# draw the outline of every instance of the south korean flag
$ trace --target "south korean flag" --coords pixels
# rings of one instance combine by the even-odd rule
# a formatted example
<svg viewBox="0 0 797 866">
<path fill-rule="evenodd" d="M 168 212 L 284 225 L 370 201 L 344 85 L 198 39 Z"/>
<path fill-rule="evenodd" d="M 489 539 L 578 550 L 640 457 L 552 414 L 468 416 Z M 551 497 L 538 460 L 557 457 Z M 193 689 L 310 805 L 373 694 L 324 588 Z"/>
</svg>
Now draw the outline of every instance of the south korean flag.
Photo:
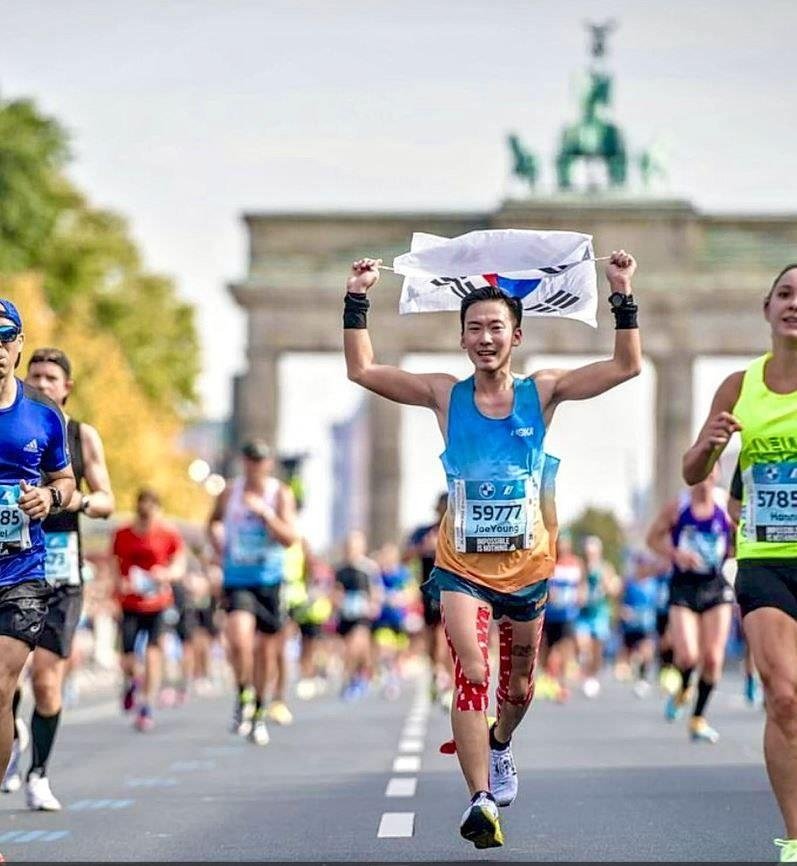
<svg viewBox="0 0 797 866">
<path fill-rule="evenodd" d="M 458 310 L 462 299 L 478 288 L 491 285 L 522 301 L 525 316 L 572 318 L 596 328 L 597 284 L 592 236 L 574 232 L 505 229 L 477 231 L 450 239 L 423 233 L 413 234 L 410 252 L 394 258 L 393 269 L 405 277 L 399 307 L 400 313 Z"/>
</svg>

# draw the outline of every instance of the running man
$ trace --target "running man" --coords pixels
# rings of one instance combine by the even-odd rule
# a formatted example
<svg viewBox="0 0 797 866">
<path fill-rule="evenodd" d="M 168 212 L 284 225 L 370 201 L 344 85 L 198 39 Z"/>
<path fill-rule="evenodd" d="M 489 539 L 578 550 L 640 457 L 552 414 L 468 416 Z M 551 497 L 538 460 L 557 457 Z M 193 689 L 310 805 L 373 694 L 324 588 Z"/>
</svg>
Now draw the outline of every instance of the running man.
<svg viewBox="0 0 797 866">
<path fill-rule="evenodd" d="M 346 700 L 356 699 L 363 696 L 367 691 L 373 671 L 371 652 L 371 626 L 378 616 L 382 602 L 381 581 L 378 564 L 366 556 L 367 545 L 365 535 L 356 529 L 348 534 L 345 541 L 343 561 L 336 570 L 333 594 L 333 604 L 337 613 L 337 631 L 343 642 L 343 656 L 344 676 L 341 697 Z"/>
<path fill-rule="evenodd" d="M 217 498 L 208 523 L 209 538 L 223 565 L 223 606 L 227 612 L 226 631 L 229 653 L 237 688 L 231 730 L 258 745 L 265 745 L 271 740 L 265 720 L 269 714 L 282 724 L 293 719 L 281 694 L 275 694 L 272 707 L 267 706 L 267 695 L 270 683 L 277 680 L 282 631 L 285 620 L 283 585 L 285 577 L 285 550 L 298 540 L 295 524 L 296 507 L 294 495 L 289 487 L 273 475 L 274 461 L 270 447 L 264 440 L 254 439 L 242 445 L 243 471 Z"/>
<path fill-rule="evenodd" d="M 743 483 L 742 513 L 736 541 L 737 575 L 735 585 L 745 633 L 764 687 L 766 718 L 764 750 L 770 781 L 784 819 L 786 839 L 776 840 L 782 862 L 797 862 L 797 264 L 790 264 L 778 274 L 764 300 L 763 313 L 771 332 L 771 348 L 744 371 L 733 373 L 718 387 L 708 416 L 693 446 L 684 455 L 683 471 L 685 481 L 692 486 L 706 479 L 734 432 L 741 432 L 740 460 Z"/>
<path fill-rule="evenodd" d="M 161 517 L 160 498 L 154 490 L 144 488 L 138 493 L 136 501 L 136 516 L 132 524 L 116 529 L 111 548 L 116 571 L 117 589 L 121 611 L 122 667 L 124 678 L 122 705 L 124 712 L 135 710 L 140 681 L 136 653 L 139 636 L 145 637 L 143 693 L 134 722 L 137 731 L 146 732 L 154 727 L 153 708 L 163 677 L 163 653 L 161 642 L 165 629 L 164 613 L 173 603 L 172 584 L 183 578 L 186 568 L 186 551 L 180 532 Z"/>
<path fill-rule="evenodd" d="M 522 302 L 492 287 L 477 290 L 461 301 L 461 347 L 474 365 L 474 375 L 460 382 L 448 374 L 415 374 L 376 362 L 367 328 L 368 292 L 378 281 L 380 260 L 362 259 L 354 263 L 348 280 L 343 319 L 345 354 L 348 378 L 376 394 L 403 404 L 425 406 L 434 412 L 446 446 L 442 459 L 449 485 L 448 507 L 439 531 L 435 567 L 429 580 L 441 594 L 442 618 L 454 661 L 456 695 L 452 710 L 452 725 L 458 758 L 471 796 L 459 832 L 480 849 L 504 844 L 496 804 L 509 805 L 517 794 L 517 777 L 511 752 L 511 738 L 533 697 L 533 679 L 548 579 L 554 567 L 550 541 L 540 512 L 539 491 L 544 461 L 544 435 L 560 402 L 594 397 L 639 374 L 642 354 L 630 281 L 637 264 L 629 254 L 614 251 L 606 269 L 617 327 L 613 358 L 573 370 L 546 369 L 527 377 L 515 377 L 511 371 L 512 349 L 521 343 Z M 489 685 L 487 658 L 488 631 L 491 615 L 497 618 L 502 649 L 497 698 L 497 724 L 489 730 L 486 721 Z"/>
<path fill-rule="evenodd" d="M 582 687 L 585 696 L 592 698 L 599 694 L 601 686 L 598 678 L 603 668 L 605 643 L 610 638 L 611 618 L 610 599 L 617 594 L 617 580 L 613 568 L 603 559 L 603 544 L 599 537 L 592 535 L 586 537 L 583 544 L 584 548 L 586 583 L 586 599 L 580 610 L 575 624 L 577 645 L 582 663 L 585 677 Z"/>
<path fill-rule="evenodd" d="M 548 595 L 543 623 L 543 661 L 544 669 L 554 688 L 553 694 L 556 700 L 564 704 L 569 698 L 567 682 L 571 664 L 575 661 L 575 646 L 576 623 L 582 603 L 586 600 L 585 570 L 583 561 L 573 552 L 572 537 L 568 531 L 563 531 L 558 537 L 556 546 L 557 556 L 553 572 L 548 581 Z"/>
<path fill-rule="evenodd" d="M 649 562 L 644 555 L 632 554 L 630 558 L 629 571 L 625 584 L 620 607 L 620 624 L 622 636 L 622 647 L 620 651 L 620 669 L 627 669 L 634 680 L 633 690 L 636 696 L 642 698 L 650 692 L 648 673 L 654 654 L 654 640 L 656 620 L 656 606 L 657 584 Z"/>
<path fill-rule="evenodd" d="M 12 750 L 13 711 L 12 703 L 20 674 L 29 654 L 41 639 L 53 590 L 46 579 L 45 564 L 47 556 L 42 521 L 72 500 L 76 487 L 70 460 L 66 427 L 61 411 L 52 400 L 16 378 L 15 371 L 20 363 L 23 344 L 22 319 L 11 301 L 0 300 L 0 767 L 7 768 Z"/>
<path fill-rule="evenodd" d="M 62 350 L 55 348 L 41 348 L 34 351 L 29 361 L 25 384 L 52 400 L 61 410 L 66 422 L 67 438 L 77 489 L 60 511 L 49 516 L 43 523 L 47 553 L 45 565 L 46 577 L 53 590 L 41 636 L 33 653 L 31 673 L 35 706 L 31 720 L 32 760 L 27 774 L 25 791 L 28 808 L 33 810 L 58 811 L 62 806 L 51 790 L 47 773 L 47 763 L 52 750 L 60 720 L 64 677 L 83 603 L 83 557 L 79 521 L 80 514 L 93 518 L 108 518 L 114 510 L 114 500 L 101 437 L 94 427 L 77 421 L 67 415 L 65 406 L 74 385 L 70 360 Z M 21 783 L 18 771 L 19 741 L 15 739 L 15 746 L 2 790 L 15 790 Z M 81 489 L 84 480 L 88 490 L 85 494 Z"/>
<path fill-rule="evenodd" d="M 430 699 L 435 703 L 439 703 L 449 710 L 452 697 L 451 681 L 453 673 L 442 624 L 439 600 L 422 589 L 421 595 L 422 601 L 427 653 L 431 670 Z M 418 560 L 421 586 L 426 584 L 434 567 L 435 557 L 439 528 L 447 507 L 448 492 L 444 492 L 439 495 L 435 504 L 435 522 L 417 527 L 411 534 L 404 552 L 404 561 Z"/>
<path fill-rule="evenodd" d="M 727 511 L 715 501 L 715 469 L 706 479 L 691 487 L 687 493 L 664 506 L 651 525 L 646 541 L 651 550 L 671 561 L 673 568 L 669 596 L 669 634 L 680 679 L 679 689 L 667 701 L 665 715 L 670 722 L 680 718 L 692 693 L 691 678 L 696 668 L 700 668 L 696 699 L 689 725 L 691 740 L 716 743 L 720 735 L 705 720 L 705 710 L 711 694 L 722 675 L 726 646 L 730 630 L 734 596 L 732 588 L 723 575 L 722 567 L 732 548 L 732 524 Z"/>
</svg>

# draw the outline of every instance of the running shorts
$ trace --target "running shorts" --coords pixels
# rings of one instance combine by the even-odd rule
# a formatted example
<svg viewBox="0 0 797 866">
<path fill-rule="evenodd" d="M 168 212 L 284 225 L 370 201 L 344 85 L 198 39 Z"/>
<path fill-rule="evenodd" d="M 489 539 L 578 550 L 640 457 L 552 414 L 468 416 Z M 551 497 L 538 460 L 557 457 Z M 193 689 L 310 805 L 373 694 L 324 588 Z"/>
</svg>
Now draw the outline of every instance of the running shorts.
<svg viewBox="0 0 797 866">
<path fill-rule="evenodd" d="M 747 559 L 739 560 L 735 586 L 736 593 L 742 617 L 755 610 L 764 607 L 772 607 L 782 611 L 797 621 L 797 559 L 780 559 L 774 560 Z"/>
<path fill-rule="evenodd" d="M 81 585 L 73 586 L 63 584 L 56 586 L 49 601 L 47 613 L 41 635 L 37 646 L 45 649 L 64 659 L 70 657 L 73 640 L 80 620 L 83 601 L 83 589 Z"/>
<path fill-rule="evenodd" d="M 671 581 L 670 590 L 670 606 L 678 606 L 688 608 L 696 613 L 701 614 L 721 604 L 732 604 L 734 600 L 734 592 L 732 587 L 722 575 L 708 578 L 689 574 L 674 574 Z"/>
</svg>

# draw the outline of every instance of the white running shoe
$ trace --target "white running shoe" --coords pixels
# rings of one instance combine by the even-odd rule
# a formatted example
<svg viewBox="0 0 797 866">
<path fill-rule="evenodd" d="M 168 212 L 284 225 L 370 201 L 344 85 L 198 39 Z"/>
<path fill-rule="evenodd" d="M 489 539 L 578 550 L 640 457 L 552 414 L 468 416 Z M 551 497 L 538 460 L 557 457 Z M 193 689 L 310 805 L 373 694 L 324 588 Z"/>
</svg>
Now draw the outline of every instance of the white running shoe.
<svg viewBox="0 0 797 866">
<path fill-rule="evenodd" d="M 583 693 L 586 697 L 591 699 L 597 697 L 601 690 L 601 686 L 599 680 L 594 677 L 588 677 L 584 682 L 582 686 Z"/>
<path fill-rule="evenodd" d="M 58 811 L 62 808 L 60 803 L 51 791 L 48 778 L 34 773 L 28 779 L 25 786 L 25 792 L 27 805 L 29 809 L 37 811 Z"/>
<path fill-rule="evenodd" d="M 489 772 L 490 790 L 498 806 L 505 807 L 513 804 L 518 792 L 518 783 L 517 772 L 512 752 L 510 745 L 503 750 L 490 749 L 490 765 Z"/>
<path fill-rule="evenodd" d="M 264 718 L 256 717 L 253 723 L 252 729 L 249 738 L 251 742 L 258 746 L 266 746 L 270 741 L 270 737 L 266 723 Z"/>
<path fill-rule="evenodd" d="M 13 740 L 11 755 L 0 787 L 0 790 L 4 793 L 13 793 L 20 789 L 22 782 L 19 770 L 19 762 L 22 751 L 19 740 Z"/>
<path fill-rule="evenodd" d="M 500 824 L 498 809 L 495 802 L 485 795 L 481 794 L 474 798 L 462 817 L 460 828 L 461 835 L 479 849 L 503 846 L 504 839 Z"/>
</svg>

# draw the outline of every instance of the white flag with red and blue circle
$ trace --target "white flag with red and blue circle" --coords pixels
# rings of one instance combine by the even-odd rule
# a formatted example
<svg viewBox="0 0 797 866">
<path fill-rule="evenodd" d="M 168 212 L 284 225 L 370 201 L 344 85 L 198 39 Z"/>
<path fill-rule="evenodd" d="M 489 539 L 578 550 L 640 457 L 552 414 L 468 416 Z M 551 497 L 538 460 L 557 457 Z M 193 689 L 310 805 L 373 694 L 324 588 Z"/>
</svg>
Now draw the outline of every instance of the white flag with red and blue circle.
<svg viewBox="0 0 797 866">
<path fill-rule="evenodd" d="M 424 233 L 413 233 L 410 251 L 394 258 L 393 270 L 405 277 L 398 312 L 404 313 L 458 310 L 462 299 L 478 288 L 491 285 L 522 301 L 525 315 L 572 318 L 596 328 L 597 280 L 591 235 L 574 232 L 509 229 L 472 231 L 452 239 Z"/>
</svg>

